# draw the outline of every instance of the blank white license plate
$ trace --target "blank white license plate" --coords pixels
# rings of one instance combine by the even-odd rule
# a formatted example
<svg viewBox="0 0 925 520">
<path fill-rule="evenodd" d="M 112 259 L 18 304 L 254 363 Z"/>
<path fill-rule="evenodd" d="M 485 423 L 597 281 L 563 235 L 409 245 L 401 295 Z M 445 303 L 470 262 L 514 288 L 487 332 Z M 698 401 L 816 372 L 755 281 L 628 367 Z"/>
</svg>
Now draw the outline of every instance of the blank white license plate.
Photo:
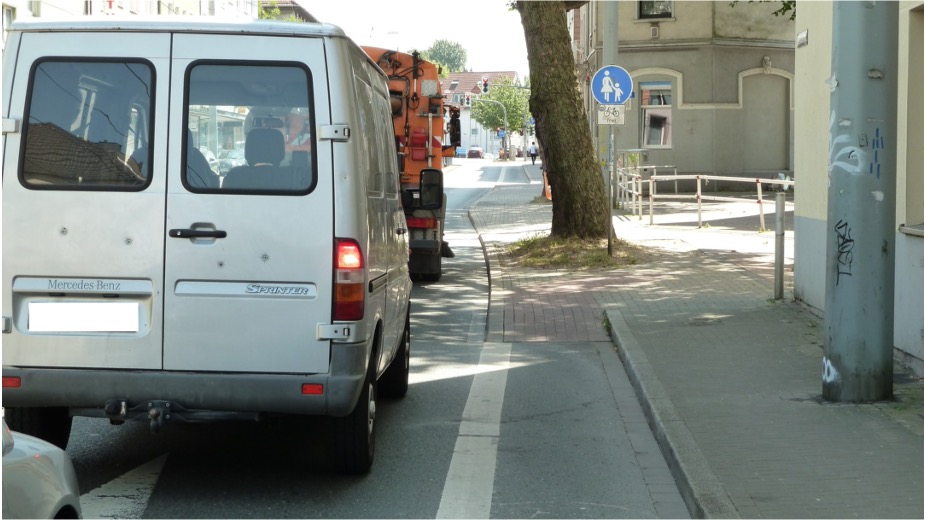
<svg viewBox="0 0 925 520">
<path fill-rule="evenodd" d="M 28 326 L 30 332 L 139 332 L 139 302 L 34 302 L 28 304 L 29 317 Z"/>
</svg>

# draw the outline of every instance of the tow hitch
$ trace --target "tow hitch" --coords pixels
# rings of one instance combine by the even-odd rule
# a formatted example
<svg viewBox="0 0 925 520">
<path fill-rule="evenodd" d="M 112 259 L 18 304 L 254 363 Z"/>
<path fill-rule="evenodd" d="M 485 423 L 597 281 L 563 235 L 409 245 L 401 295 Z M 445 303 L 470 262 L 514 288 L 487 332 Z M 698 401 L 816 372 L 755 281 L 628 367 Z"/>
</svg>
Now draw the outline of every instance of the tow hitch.
<svg viewBox="0 0 925 520">
<path fill-rule="evenodd" d="M 152 433 L 157 434 L 167 422 L 194 423 L 208 423 L 224 421 L 256 421 L 260 420 L 260 414 L 256 412 L 222 411 L 208 410 L 191 410 L 178 403 L 164 400 L 145 400 L 134 406 L 130 406 L 126 399 L 112 399 L 106 401 L 103 411 L 112 424 L 122 424 L 127 421 L 147 420 Z"/>
<path fill-rule="evenodd" d="M 148 411 L 149 426 L 152 433 L 157 434 L 165 422 L 171 420 L 171 403 L 166 401 L 151 401 L 147 403 Z"/>
</svg>

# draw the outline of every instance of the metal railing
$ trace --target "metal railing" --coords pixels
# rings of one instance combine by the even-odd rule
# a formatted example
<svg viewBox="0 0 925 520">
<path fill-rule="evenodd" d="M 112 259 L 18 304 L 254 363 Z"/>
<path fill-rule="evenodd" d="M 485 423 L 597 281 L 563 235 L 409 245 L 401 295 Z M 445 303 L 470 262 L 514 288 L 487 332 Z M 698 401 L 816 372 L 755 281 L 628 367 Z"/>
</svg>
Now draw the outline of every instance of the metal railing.
<svg viewBox="0 0 925 520">
<path fill-rule="evenodd" d="M 654 224 L 654 200 L 659 199 L 695 199 L 697 204 L 698 227 L 702 227 L 702 201 L 743 202 L 741 198 L 702 194 L 702 180 L 709 181 L 713 180 L 733 182 L 747 182 L 756 184 L 757 198 L 756 202 L 759 206 L 759 214 L 760 230 L 766 230 L 763 204 L 764 204 L 762 189 L 763 184 L 786 186 L 793 186 L 796 181 L 783 179 L 761 178 L 749 178 L 707 175 L 694 174 L 692 175 L 653 175 L 648 179 L 649 187 L 649 225 Z M 676 182 L 680 180 L 696 180 L 696 194 L 659 194 L 656 187 L 658 182 L 672 181 Z"/>
<path fill-rule="evenodd" d="M 616 192 L 614 203 L 622 209 L 631 208 L 633 214 L 642 220 L 644 194 L 643 187 L 646 180 L 643 174 L 646 170 L 652 170 L 652 176 L 658 176 L 658 169 L 673 171 L 672 177 L 677 177 L 677 167 L 672 165 L 659 166 L 651 165 L 621 167 L 615 171 L 616 179 L 615 186 Z M 676 181 L 674 187 L 674 193 L 678 194 L 678 186 Z"/>
<path fill-rule="evenodd" d="M 643 184 L 648 183 L 649 193 L 649 224 L 654 225 L 654 200 L 659 199 L 694 199 L 697 203 L 698 227 L 702 229 L 702 200 L 743 203 L 742 198 L 713 195 L 702 195 L 702 181 L 716 180 L 721 181 L 755 183 L 759 208 L 760 231 L 765 231 L 763 184 L 780 187 L 775 198 L 775 226 L 774 299 L 782 299 L 784 294 L 784 217 L 786 202 L 784 191 L 796 184 L 789 178 L 750 178 L 694 174 L 686 175 L 678 175 L 676 166 L 635 166 L 610 170 L 616 176 L 615 183 L 611 177 L 610 187 L 616 187 L 616 193 L 610 192 L 611 202 L 624 209 L 630 206 L 633 214 L 642 219 Z M 692 194 L 678 194 L 678 180 L 696 180 L 696 192 Z M 657 182 L 674 181 L 675 194 L 657 194 Z M 653 173 L 648 179 L 644 179 L 639 169 L 652 169 Z M 657 168 L 674 170 L 672 175 L 657 175 Z"/>
<path fill-rule="evenodd" d="M 677 175 L 677 169 L 673 166 L 647 166 L 641 167 L 618 168 L 615 172 L 616 182 L 610 184 L 617 188 L 615 200 L 625 210 L 629 204 L 634 215 L 642 219 L 643 184 L 648 183 L 649 213 L 649 224 L 654 225 L 654 200 L 659 199 L 694 199 L 697 203 L 698 228 L 702 228 L 702 200 L 743 203 L 742 198 L 713 195 L 702 195 L 702 181 L 716 180 L 721 181 L 755 183 L 759 208 L 760 231 L 766 231 L 764 212 L 763 184 L 780 187 L 775 198 L 775 224 L 774 299 L 784 298 L 784 217 L 786 202 L 784 190 L 795 185 L 794 181 L 788 178 L 749 178 L 694 174 L 686 175 Z M 678 194 L 677 184 L 678 180 L 696 180 L 696 192 L 692 194 Z M 675 182 L 675 194 L 657 194 L 657 182 Z M 653 168 L 653 175 L 645 180 L 639 170 Z M 673 169 L 673 175 L 658 175 L 656 168 Z"/>
</svg>

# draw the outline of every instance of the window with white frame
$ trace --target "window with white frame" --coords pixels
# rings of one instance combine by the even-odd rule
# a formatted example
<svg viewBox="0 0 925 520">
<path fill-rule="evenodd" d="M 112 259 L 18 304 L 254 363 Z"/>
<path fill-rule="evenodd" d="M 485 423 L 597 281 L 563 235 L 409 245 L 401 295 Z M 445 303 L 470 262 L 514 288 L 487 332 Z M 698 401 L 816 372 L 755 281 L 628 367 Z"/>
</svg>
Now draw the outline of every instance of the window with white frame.
<svg viewBox="0 0 925 520">
<path fill-rule="evenodd" d="M 639 19 L 658 19 L 673 18 L 673 1 L 665 0 L 655 0 L 653 1 L 639 1 L 638 8 L 638 15 Z"/>
<path fill-rule="evenodd" d="M 639 89 L 641 93 L 640 106 L 642 110 L 643 136 L 643 147 L 650 148 L 670 148 L 672 143 L 671 138 L 671 130 L 672 94 L 670 81 L 663 82 L 640 82 Z"/>
</svg>

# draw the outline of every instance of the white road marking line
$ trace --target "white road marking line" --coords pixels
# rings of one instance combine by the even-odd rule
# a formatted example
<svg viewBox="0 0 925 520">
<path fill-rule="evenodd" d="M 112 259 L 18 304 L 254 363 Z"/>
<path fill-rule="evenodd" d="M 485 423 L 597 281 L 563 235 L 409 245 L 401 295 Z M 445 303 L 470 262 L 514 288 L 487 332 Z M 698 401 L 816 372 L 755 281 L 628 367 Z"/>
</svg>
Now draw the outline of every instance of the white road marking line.
<svg viewBox="0 0 925 520">
<path fill-rule="evenodd" d="M 131 519 L 141 518 L 145 510 L 159 476 L 166 461 L 168 454 L 164 454 L 87 493 L 82 494 L 80 499 L 83 518 L 108 518 Z"/>
<path fill-rule="evenodd" d="M 459 435 L 456 442 L 436 518 L 489 518 L 491 507 L 498 442 L 500 435 L 500 422 L 512 346 L 507 343 L 484 343 L 478 368 L 486 370 L 474 376 L 460 426 Z"/>
</svg>

